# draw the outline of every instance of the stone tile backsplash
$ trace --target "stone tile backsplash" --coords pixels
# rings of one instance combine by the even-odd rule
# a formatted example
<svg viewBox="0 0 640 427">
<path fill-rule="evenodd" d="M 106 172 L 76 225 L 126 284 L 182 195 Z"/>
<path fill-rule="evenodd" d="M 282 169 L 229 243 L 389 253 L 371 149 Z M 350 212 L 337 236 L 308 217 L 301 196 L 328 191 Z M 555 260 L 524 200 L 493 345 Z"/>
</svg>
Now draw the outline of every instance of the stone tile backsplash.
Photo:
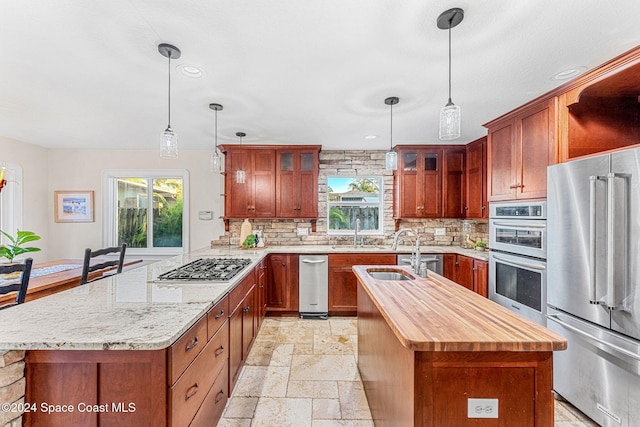
<svg viewBox="0 0 640 427">
<path fill-rule="evenodd" d="M 262 230 L 266 244 L 271 246 L 308 245 L 347 245 L 353 243 L 353 236 L 336 236 L 327 234 L 327 176 L 345 176 L 349 177 L 370 176 L 383 176 L 384 217 L 384 236 L 365 236 L 365 245 L 388 245 L 392 244 L 395 225 L 393 218 L 393 172 L 385 170 L 385 151 L 344 150 L 320 151 L 318 187 L 318 217 L 315 233 L 311 231 L 311 222 L 307 220 L 251 220 L 253 230 Z M 472 240 L 488 241 L 488 220 L 444 219 L 409 219 L 401 220 L 400 227 L 410 227 L 419 229 L 421 234 L 421 245 L 461 246 L 467 233 Z M 240 227 L 243 220 L 231 220 L 229 231 L 210 243 L 213 245 L 240 245 Z M 445 228 L 445 235 L 436 235 L 436 228 Z"/>
</svg>

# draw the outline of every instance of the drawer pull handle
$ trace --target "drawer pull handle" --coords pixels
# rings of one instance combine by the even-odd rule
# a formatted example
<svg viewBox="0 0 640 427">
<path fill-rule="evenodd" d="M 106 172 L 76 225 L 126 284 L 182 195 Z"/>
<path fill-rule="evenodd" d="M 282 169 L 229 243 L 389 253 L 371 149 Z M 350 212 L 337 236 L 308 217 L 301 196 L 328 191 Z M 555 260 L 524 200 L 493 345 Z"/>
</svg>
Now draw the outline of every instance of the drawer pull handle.
<svg viewBox="0 0 640 427">
<path fill-rule="evenodd" d="M 198 336 L 196 336 L 192 342 L 188 344 L 185 348 L 185 352 L 189 351 L 198 345 L 199 341 Z"/>
<path fill-rule="evenodd" d="M 195 383 L 193 386 L 188 389 L 186 394 L 185 396 L 185 400 L 188 400 L 196 394 L 197 394 L 198 390 L 198 383 Z"/>
<path fill-rule="evenodd" d="M 224 398 L 225 394 L 223 390 L 221 390 L 216 396 L 215 401 L 216 405 L 218 403 Z"/>
<path fill-rule="evenodd" d="M 217 357 L 223 353 L 224 352 L 224 348 L 225 347 L 221 346 L 216 350 L 215 355 Z"/>
<path fill-rule="evenodd" d="M 215 315 L 215 319 L 217 319 L 221 318 L 225 314 L 224 310 L 222 310 L 217 314 Z"/>
</svg>

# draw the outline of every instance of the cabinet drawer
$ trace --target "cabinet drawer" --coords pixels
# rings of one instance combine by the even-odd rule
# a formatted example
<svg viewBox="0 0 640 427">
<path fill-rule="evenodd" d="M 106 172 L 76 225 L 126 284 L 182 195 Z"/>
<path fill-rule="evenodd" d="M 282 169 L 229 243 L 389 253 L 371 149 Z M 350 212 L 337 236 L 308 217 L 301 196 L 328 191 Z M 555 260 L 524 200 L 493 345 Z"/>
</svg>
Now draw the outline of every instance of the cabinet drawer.
<svg viewBox="0 0 640 427">
<path fill-rule="evenodd" d="M 200 320 L 182 335 L 169 349 L 168 359 L 170 368 L 169 385 L 175 383 L 188 366 L 196 357 L 204 347 L 207 342 L 207 316 L 203 316 Z"/>
<path fill-rule="evenodd" d="M 216 364 L 216 354 L 219 350 L 216 340 L 212 339 L 175 384 L 169 391 L 170 412 L 171 426 L 175 427 L 188 426 L 195 415 L 213 384 L 219 372 L 212 368 L 217 365 L 224 365 L 224 359 L 220 359 L 220 363 Z"/>
<path fill-rule="evenodd" d="M 230 315 L 235 310 L 249 292 L 251 288 L 255 283 L 255 270 L 252 270 L 241 282 L 232 289 L 229 295 L 229 309 Z"/>
<path fill-rule="evenodd" d="M 208 427 L 215 426 L 220 419 L 228 398 L 228 362 L 225 361 L 222 369 L 218 375 L 213 385 L 207 394 L 200 408 L 191 422 L 190 427 Z"/>
<path fill-rule="evenodd" d="M 210 340 L 229 316 L 229 298 L 227 294 L 223 299 L 218 302 L 207 314 L 207 323 L 208 339 Z"/>
<path fill-rule="evenodd" d="M 354 265 L 396 265 L 396 254 L 369 254 L 353 253 L 351 254 L 329 254 L 329 268 L 334 267 L 342 267 L 346 266 L 350 267 Z"/>
</svg>

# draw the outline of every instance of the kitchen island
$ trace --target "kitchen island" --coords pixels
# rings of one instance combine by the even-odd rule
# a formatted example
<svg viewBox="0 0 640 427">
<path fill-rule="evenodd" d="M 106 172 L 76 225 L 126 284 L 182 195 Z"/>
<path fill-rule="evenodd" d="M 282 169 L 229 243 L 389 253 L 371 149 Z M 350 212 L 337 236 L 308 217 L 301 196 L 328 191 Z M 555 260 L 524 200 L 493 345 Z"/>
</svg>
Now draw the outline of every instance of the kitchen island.
<svg viewBox="0 0 640 427">
<path fill-rule="evenodd" d="M 552 352 L 566 349 L 566 340 L 549 330 L 527 320 L 437 274 L 430 274 L 428 279 L 418 278 L 405 267 L 373 266 L 354 266 L 353 270 L 358 279 L 358 365 L 376 426 L 426 426 L 430 427 L 493 426 L 538 426 L 552 427 L 554 423 L 552 387 Z M 392 274 L 383 279 L 373 277 L 375 271 Z"/>
</svg>

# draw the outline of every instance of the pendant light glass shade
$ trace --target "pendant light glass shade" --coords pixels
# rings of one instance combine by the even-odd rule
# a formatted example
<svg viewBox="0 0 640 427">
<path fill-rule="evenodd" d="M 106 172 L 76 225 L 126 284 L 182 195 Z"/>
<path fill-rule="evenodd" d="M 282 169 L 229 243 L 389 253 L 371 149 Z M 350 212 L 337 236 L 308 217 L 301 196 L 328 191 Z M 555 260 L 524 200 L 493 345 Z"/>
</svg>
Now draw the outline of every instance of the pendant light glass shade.
<svg viewBox="0 0 640 427">
<path fill-rule="evenodd" d="M 171 128 L 170 122 L 171 114 L 171 59 L 178 59 L 181 55 L 181 51 L 176 47 L 172 45 L 164 43 L 158 44 L 158 50 L 164 57 L 168 58 L 168 124 L 166 129 L 162 132 L 160 140 L 160 157 L 168 159 L 178 159 L 178 138 L 174 131 Z"/>
<path fill-rule="evenodd" d="M 222 156 L 220 156 L 219 151 L 217 147 L 217 139 L 218 133 L 217 129 L 218 125 L 217 116 L 219 110 L 220 112 L 223 108 L 222 104 L 213 103 L 209 104 L 209 108 L 215 111 L 215 131 L 214 148 L 213 152 L 211 156 L 210 167 L 212 172 L 222 172 L 223 168 Z"/>
<path fill-rule="evenodd" d="M 236 183 L 240 184 L 244 184 L 246 180 L 246 172 L 241 168 L 239 168 L 236 172 Z M 240 146 L 242 143 L 242 138 L 246 136 L 246 133 L 242 132 L 237 132 L 236 134 L 240 139 Z"/>
<path fill-rule="evenodd" d="M 451 97 L 451 28 L 455 27 L 463 20 L 464 14 L 463 10 L 459 8 L 453 8 L 444 12 L 438 17 L 437 24 L 438 28 L 448 30 L 449 42 L 448 69 L 448 85 L 449 95 L 447 104 L 440 110 L 439 125 L 439 138 L 442 140 L 452 140 L 460 137 L 461 121 L 461 108 L 453 103 Z"/>
<path fill-rule="evenodd" d="M 384 100 L 385 104 L 390 106 L 390 150 L 386 153 L 385 158 L 385 170 L 397 170 L 397 153 L 393 149 L 393 105 L 400 103 L 398 97 L 389 97 Z"/>
<path fill-rule="evenodd" d="M 461 121 L 461 108 L 449 100 L 446 106 L 442 108 L 440 112 L 439 131 L 439 138 L 442 140 L 452 140 L 460 137 Z"/>
</svg>

